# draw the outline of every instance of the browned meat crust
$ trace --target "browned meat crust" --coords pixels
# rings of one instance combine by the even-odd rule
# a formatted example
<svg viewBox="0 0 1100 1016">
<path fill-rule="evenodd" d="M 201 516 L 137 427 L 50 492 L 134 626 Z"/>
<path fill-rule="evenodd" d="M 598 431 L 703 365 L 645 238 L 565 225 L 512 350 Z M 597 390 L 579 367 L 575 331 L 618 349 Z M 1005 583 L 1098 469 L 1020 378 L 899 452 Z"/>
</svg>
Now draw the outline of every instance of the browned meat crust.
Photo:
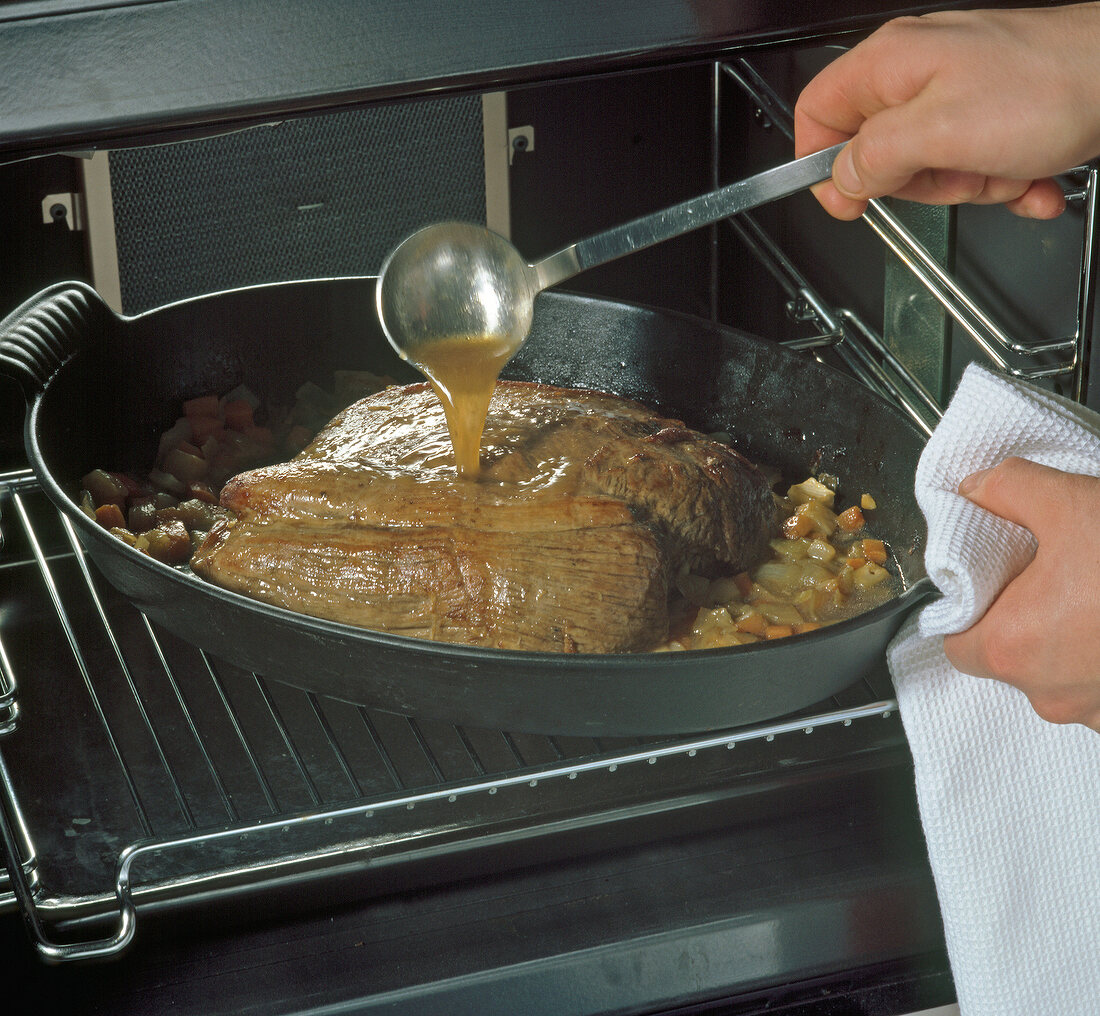
<svg viewBox="0 0 1100 1016">
<path fill-rule="evenodd" d="M 767 482 L 756 468 L 728 448 L 642 406 L 607 394 L 501 381 L 494 395 L 483 441 L 480 482 L 456 481 L 442 411 L 426 384 L 387 389 L 348 408 L 290 463 L 249 471 L 229 481 L 221 498 L 236 518 L 212 531 L 191 559 L 194 571 L 217 584 L 299 612 L 379 630 L 440 640 L 511 649 L 594 652 L 644 651 L 663 641 L 667 633 L 669 589 L 681 566 L 708 575 L 745 570 L 764 552 L 775 512 Z"/>
</svg>

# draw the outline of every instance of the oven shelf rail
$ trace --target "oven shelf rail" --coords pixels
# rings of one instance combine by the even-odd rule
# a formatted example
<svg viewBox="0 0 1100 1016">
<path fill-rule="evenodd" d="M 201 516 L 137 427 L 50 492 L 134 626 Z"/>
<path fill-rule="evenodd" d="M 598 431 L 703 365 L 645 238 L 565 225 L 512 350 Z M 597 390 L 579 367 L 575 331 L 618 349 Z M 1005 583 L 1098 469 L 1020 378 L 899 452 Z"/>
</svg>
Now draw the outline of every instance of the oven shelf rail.
<svg viewBox="0 0 1100 1016">
<path fill-rule="evenodd" d="M 1084 399 L 1088 356 L 1093 336 L 1092 309 L 1096 295 L 1096 262 L 1100 241 L 1096 223 L 1100 186 L 1100 168 L 1085 164 L 1066 173 L 1063 184 L 1068 203 L 1083 208 L 1080 259 L 1075 302 L 1075 326 L 1070 335 L 1026 342 L 1013 337 L 965 286 L 949 273 L 883 200 L 871 200 L 862 220 L 955 321 L 994 367 L 1014 377 L 1033 382 L 1068 377 L 1071 397 Z M 789 294 L 792 317 L 813 323 L 819 335 L 787 343 L 798 348 L 831 349 L 857 377 L 881 394 L 892 399 L 929 435 L 945 408 L 929 393 L 913 371 L 890 350 L 883 337 L 851 310 L 829 307 L 795 265 L 748 215 L 725 220 Z M 715 149 L 721 125 L 717 107 L 721 80 L 731 79 L 754 104 L 761 122 L 775 127 L 793 142 L 793 109 L 747 57 L 715 64 Z M 714 185 L 719 186 L 716 163 Z"/>
<path fill-rule="evenodd" d="M 240 863 L 210 871 L 193 868 L 188 875 L 171 881 L 171 892 L 186 895 L 245 879 L 262 884 L 295 870 L 322 865 L 369 864 L 374 841 L 368 836 L 348 840 L 332 834 L 324 846 L 310 850 L 287 848 L 290 833 L 344 828 L 357 822 L 384 824 L 387 812 L 400 812 L 444 802 L 451 804 L 472 795 L 495 795 L 513 788 L 533 788 L 552 780 L 575 780 L 587 773 L 614 773 L 625 766 L 652 765 L 674 756 L 695 757 L 698 753 L 720 748 L 728 750 L 753 740 L 773 741 L 779 736 L 798 733 L 811 734 L 815 728 L 833 725 L 850 726 L 854 721 L 876 717 L 889 719 L 896 708 L 895 700 L 880 700 L 866 705 L 723 734 L 716 737 L 649 748 L 644 751 L 577 760 L 566 766 L 535 770 L 374 801 L 350 807 L 293 815 L 250 826 L 233 826 L 181 838 L 140 842 L 128 846 L 119 854 L 114 890 L 118 911 L 117 930 L 105 938 L 77 943 L 54 943 L 32 907 L 37 950 L 49 962 L 100 959 L 120 954 L 134 938 L 138 920 L 134 869 L 151 856 L 162 860 L 170 853 L 197 856 L 220 846 L 228 846 L 239 860 L 259 850 L 263 857 L 251 863 Z"/>
<path fill-rule="evenodd" d="M 41 720 L 42 699 L 16 683 L 17 664 L 4 652 L 5 626 L 0 618 L 0 651 L 9 723 L 0 740 L 0 815 L 9 880 L 0 884 L 0 909 L 20 909 L 37 952 L 49 963 L 105 958 L 123 952 L 137 934 L 139 909 L 363 872 L 383 858 L 506 831 L 516 821 L 554 826 L 601 822 L 680 799 L 728 793 L 708 786 L 736 779 L 744 750 L 765 752 L 750 765 L 792 766 L 802 759 L 863 750 L 851 735 L 876 719 L 889 721 L 874 737 L 891 744 L 901 739 L 891 688 L 866 681 L 803 714 L 725 732 L 660 740 L 547 738 L 479 731 L 379 714 L 265 682 L 261 676 L 226 669 L 191 646 L 204 685 L 192 689 L 183 653 L 128 604 L 113 602 L 65 519 L 49 505 L 29 469 L 0 475 L 3 524 L 26 559 L 15 564 L 36 574 L 44 614 L 72 674 L 50 674 L 51 683 L 67 679 L 85 721 L 105 745 L 87 779 L 109 777 L 117 795 L 130 798 L 136 834 L 122 829 L 114 837 L 114 863 L 104 854 L 90 890 L 58 886 L 56 844 L 69 845 L 65 806 L 46 816 L 27 800 L 15 742 Z M 227 751 L 243 752 L 261 790 L 253 804 L 225 783 Z M 360 741 L 374 745 L 379 780 L 360 776 Z M 295 764 L 297 786 L 288 790 L 273 774 L 287 755 Z M 204 727 L 218 711 L 231 721 L 227 741 Z M 244 705 L 246 694 L 261 703 L 264 730 Z M 166 733 L 173 724 L 188 734 L 183 750 Z M 172 722 L 157 705 L 166 700 L 182 717 Z M 357 734 L 340 725 L 344 712 L 361 725 Z M 197 774 L 214 788 L 196 792 Z M 458 744 L 458 761 L 441 744 Z"/>
</svg>

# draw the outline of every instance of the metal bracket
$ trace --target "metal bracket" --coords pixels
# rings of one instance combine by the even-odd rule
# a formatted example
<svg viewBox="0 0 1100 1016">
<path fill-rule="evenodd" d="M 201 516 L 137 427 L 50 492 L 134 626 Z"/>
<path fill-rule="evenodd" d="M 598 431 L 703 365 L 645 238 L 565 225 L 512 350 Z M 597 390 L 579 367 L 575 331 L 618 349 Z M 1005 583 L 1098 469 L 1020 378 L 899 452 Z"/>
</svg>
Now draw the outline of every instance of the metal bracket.
<svg viewBox="0 0 1100 1016">
<path fill-rule="evenodd" d="M 533 126 L 510 128 L 507 133 L 509 156 L 509 165 L 513 164 L 516 153 L 533 152 L 535 147 L 535 136 Z"/>
<path fill-rule="evenodd" d="M 63 193 L 48 194 L 42 200 L 42 222 L 47 225 L 63 221 L 70 231 L 83 231 L 85 227 L 85 218 L 83 196 L 78 193 L 69 192 Z"/>
</svg>

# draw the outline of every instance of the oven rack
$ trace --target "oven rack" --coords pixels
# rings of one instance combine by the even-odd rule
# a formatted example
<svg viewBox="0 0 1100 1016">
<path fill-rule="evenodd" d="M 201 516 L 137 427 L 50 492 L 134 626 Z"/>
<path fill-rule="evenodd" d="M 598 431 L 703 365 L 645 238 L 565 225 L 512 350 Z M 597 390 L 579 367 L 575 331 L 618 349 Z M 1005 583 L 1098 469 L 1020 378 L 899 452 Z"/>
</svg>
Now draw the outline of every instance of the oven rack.
<svg viewBox="0 0 1100 1016">
<path fill-rule="evenodd" d="M 348 882 L 366 896 L 453 870 L 457 878 L 561 851 L 587 850 L 585 832 L 604 845 L 710 821 L 706 816 L 750 799 L 759 780 L 823 772 L 839 760 L 905 744 L 887 674 L 872 674 L 823 704 L 779 721 L 689 738 L 566 738 L 473 729 L 377 712 L 285 686 L 219 661 L 159 630 L 101 579 L 65 518 L 52 508 L 28 469 L 0 475 L 6 545 L 0 575 L 20 596 L 0 618 L 0 658 L 9 721 L 0 742 L 0 814 L 9 879 L 0 885 L 0 909 L 20 909 L 39 953 L 51 963 L 103 957 L 122 952 L 136 935 L 138 913 L 267 893 L 321 898 Z"/>
<path fill-rule="evenodd" d="M 1082 230 L 1075 304 L 1075 325 L 1070 335 L 1030 341 L 1014 338 L 964 285 L 950 274 L 883 200 L 872 200 L 862 220 L 946 311 L 994 367 L 1014 377 L 1033 382 L 1068 377 L 1070 397 L 1083 401 L 1093 329 L 1092 307 L 1096 296 L 1096 260 L 1100 244 L 1096 221 L 1100 187 L 1100 171 L 1094 163 L 1072 169 L 1062 181 L 1068 203 L 1082 207 Z M 882 337 L 853 310 L 829 307 L 794 264 L 749 214 L 725 220 L 789 295 L 791 316 L 813 324 L 819 335 L 787 344 L 817 350 L 830 346 L 847 368 L 874 390 L 898 403 L 922 430 L 929 434 L 944 410 L 905 363 L 894 354 Z M 753 103 L 759 123 L 776 128 L 793 142 L 793 109 L 748 57 L 715 62 L 712 115 L 714 152 L 720 149 L 721 131 L 720 101 L 722 80 L 732 80 Z M 715 157 L 712 186 L 719 187 L 718 163 Z"/>
</svg>

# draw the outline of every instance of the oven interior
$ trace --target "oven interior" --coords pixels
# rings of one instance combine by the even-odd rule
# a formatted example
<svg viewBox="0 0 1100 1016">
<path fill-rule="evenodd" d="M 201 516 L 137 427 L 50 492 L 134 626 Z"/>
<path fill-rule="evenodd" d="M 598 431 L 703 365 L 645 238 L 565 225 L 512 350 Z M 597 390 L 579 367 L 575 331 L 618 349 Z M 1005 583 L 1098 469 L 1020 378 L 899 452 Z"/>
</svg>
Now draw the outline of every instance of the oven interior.
<svg viewBox="0 0 1100 1016">
<path fill-rule="evenodd" d="M 748 955 L 778 909 L 814 929 L 814 947 L 765 971 L 747 960 L 723 969 L 724 982 L 673 975 L 663 988 L 635 977 L 621 1011 L 654 1011 L 738 986 L 745 995 L 833 972 L 828 930 L 875 906 L 881 941 L 845 939 L 848 964 L 885 970 L 905 955 L 912 970 L 942 949 L 915 816 L 906 744 L 884 664 L 805 713 L 702 737 L 658 740 L 549 737 L 454 725 L 377 712 L 291 688 L 213 658 L 154 626 L 101 580 L 21 459 L 22 400 L 14 387 L 4 389 L 0 638 L 0 789 L 7 874 L 0 882 L 0 911 L 21 915 L 37 954 L 51 964 L 125 956 L 144 938 L 157 943 L 176 922 L 223 923 L 247 943 L 243 914 L 343 922 L 348 912 L 370 914 L 373 991 L 398 1006 L 461 996 L 417 993 L 414 982 L 444 984 L 455 972 L 421 946 L 403 973 L 396 927 L 403 899 L 433 897 L 437 909 L 417 917 L 422 944 L 446 926 L 452 958 L 463 924 L 440 916 L 458 892 L 475 893 L 483 915 L 493 886 L 509 885 L 511 904 L 473 927 L 490 941 L 537 906 L 563 924 L 580 913 L 545 981 L 515 973 L 547 959 L 517 941 L 470 966 L 497 970 L 497 989 L 462 987 L 483 1004 L 493 991 L 580 978 L 590 992 L 576 1008 L 602 1012 L 615 992 L 588 967 L 618 940 L 621 963 L 669 964 L 691 930 L 693 949 L 717 934 L 729 954 Z M 1097 170 L 1085 166 L 1065 178 L 1071 208 L 1055 223 L 1018 222 L 998 208 L 924 209 L 877 201 L 860 224 L 835 224 L 804 194 L 574 278 L 567 288 L 708 317 L 784 343 L 852 373 L 930 430 L 965 362 L 977 358 L 1090 403 Z M 488 214 L 477 168 L 484 99 L 474 92 L 332 113 L 165 147 L 121 148 L 110 155 L 117 192 L 134 195 L 115 227 L 122 308 L 127 313 L 216 288 L 318 274 L 368 273 L 418 215 L 431 219 Z M 737 51 L 721 58 L 529 85 L 500 93 L 506 119 L 508 224 L 513 241 L 531 260 L 602 228 L 781 161 L 789 153 L 791 105 L 803 82 L 852 40 L 847 36 Z M 55 219 L 28 225 L 25 206 L 12 232 L 19 267 L 4 279 L 4 312 L 50 281 L 90 277 L 89 241 L 76 218 L 87 177 L 79 158 L 53 156 L 0 166 L 12 193 Z M 714 873 L 678 887 L 696 913 L 662 941 L 676 906 L 669 889 L 656 890 L 652 925 L 617 928 L 621 915 L 575 873 L 622 888 L 623 880 L 667 877 L 671 850 L 696 874 L 709 870 L 729 829 L 739 830 L 737 900 L 719 911 Z M 379 195 L 359 195 L 316 151 L 371 150 L 375 131 L 404 152 L 399 175 L 435 177 L 431 196 L 395 197 L 378 164 L 353 162 Z M 800 899 L 755 895 L 749 874 L 781 896 L 780 877 L 808 877 L 811 840 L 836 863 L 829 884 Z M 892 888 L 877 898 L 867 882 L 876 862 Z M 874 843 L 872 852 L 843 858 L 847 836 Z"/>
</svg>

